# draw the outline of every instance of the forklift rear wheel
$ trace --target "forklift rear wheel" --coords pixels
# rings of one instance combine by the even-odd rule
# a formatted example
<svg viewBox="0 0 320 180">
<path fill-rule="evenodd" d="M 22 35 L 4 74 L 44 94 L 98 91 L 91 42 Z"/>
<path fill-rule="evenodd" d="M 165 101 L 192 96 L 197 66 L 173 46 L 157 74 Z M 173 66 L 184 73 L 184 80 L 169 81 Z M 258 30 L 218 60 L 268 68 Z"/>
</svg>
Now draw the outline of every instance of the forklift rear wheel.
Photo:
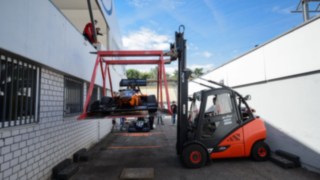
<svg viewBox="0 0 320 180">
<path fill-rule="evenodd" d="M 264 161 L 268 159 L 269 159 L 270 155 L 270 149 L 268 145 L 264 142 L 262 141 L 258 141 L 260 142 L 255 143 L 252 149 L 251 154 L 252 159 L 256 161 Z"/>
<path fill-rule="evenodd" d="M 187 168 L 199 168 L 205 165 L 205 164 L 207 160 L 207 154 L 204 148 L 197 144 L 193 144 L 184 148 L 182 154 L 182 161 Z"/>
</svg>

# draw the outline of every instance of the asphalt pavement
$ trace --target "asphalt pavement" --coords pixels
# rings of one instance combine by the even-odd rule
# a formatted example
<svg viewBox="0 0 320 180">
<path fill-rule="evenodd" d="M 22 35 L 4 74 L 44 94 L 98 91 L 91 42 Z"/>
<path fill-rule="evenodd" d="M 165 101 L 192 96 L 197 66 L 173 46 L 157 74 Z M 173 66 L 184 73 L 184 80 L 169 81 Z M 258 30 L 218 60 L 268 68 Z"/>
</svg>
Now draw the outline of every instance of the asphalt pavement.
<svg viewBox="0 0 320 180">
<path fill-rule="evenodd" d="M 282 179 L 298 180 L 309 179 L 320 180 L 320 174 L 314 173 L 302 168 L 284 169 L 276 165 L 269 161 L 263 162 L 255 162 L 247 158 L 232 159 L 214 160 L 205 167 L 198 169 L 187 169 L 181 164 L 175 150 L 176 136 L 176 125 L 172 125 L 169 117 L 164 120 L 165 125 L 156 125 L 155 129 L 148 133 L 129 133 L 116 129 L 90 150 L 91 156 L 89 161 L 79 163 L 80 169 L 71 179 L 74 180 L 114 180 L 120 179 L 121 174 L 127 170 L 133 168 L 142 174 L 146 171 L 151 170 L 153 174 L 151 179 L 160 180 L 203 180 L 222 179 L 226 180 L 231 179 L 243 180 L 254 179 L 276 179 L 274 180 Z"/>
</svg>

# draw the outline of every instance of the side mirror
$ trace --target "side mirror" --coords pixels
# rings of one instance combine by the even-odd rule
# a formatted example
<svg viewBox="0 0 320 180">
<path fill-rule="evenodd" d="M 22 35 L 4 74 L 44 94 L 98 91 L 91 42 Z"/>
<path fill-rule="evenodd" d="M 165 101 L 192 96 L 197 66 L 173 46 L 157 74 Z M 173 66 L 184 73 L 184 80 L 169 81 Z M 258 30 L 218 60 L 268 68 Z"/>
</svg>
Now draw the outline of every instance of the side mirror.
<svg viewBox="0 0 320 180">
<path fill-rule="evenodd" d="M 246 101 L 251 100 L 251 95 L 246 95 L 244 98 Z"/>
</svg>

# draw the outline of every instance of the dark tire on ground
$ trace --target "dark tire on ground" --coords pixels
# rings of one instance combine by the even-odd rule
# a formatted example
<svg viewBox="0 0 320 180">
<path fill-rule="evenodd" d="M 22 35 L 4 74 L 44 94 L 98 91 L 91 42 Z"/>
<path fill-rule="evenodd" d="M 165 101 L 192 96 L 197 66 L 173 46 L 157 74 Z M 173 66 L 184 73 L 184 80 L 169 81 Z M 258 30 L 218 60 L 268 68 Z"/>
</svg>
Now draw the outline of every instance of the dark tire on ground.
<svg viewBox="0 0 320 180">
<path fill-rule="evenodd" d="M 265 161 L 269 159 L 270 155 L 270 149 L 268 145 L 264 142 L 263 141 L 259 141 L 257 142 L 256 142 L 253 146 L 251 150 L 251 158 L 255 161 Z"/>
<path fill-rule="evenodd" d="M 199 168 L 205 165 L 207 161 L 207 153 L 203 147 L 197 144 L 192 144 L 185 147 L 182 152 L 181 159 L 184 165 L 188 168 Z"/>
</svg>

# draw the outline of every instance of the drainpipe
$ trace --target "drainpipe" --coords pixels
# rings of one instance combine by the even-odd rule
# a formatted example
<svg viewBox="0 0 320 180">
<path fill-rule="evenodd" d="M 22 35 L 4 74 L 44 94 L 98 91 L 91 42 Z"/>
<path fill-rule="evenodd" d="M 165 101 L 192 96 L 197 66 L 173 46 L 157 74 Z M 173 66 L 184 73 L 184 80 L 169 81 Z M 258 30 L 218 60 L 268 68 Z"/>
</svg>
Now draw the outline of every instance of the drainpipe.
<svg viewBox="0 0 320 180">
<path fill-rule="evenodd" d="M 91 22 L 93 26 L 93 34 L 94 42 L 97 42 L 96 28 L 94 23 L 93 12 L 92 14 L 91 0 L 87 0 L 89 13 Z"/>
<path fill-rule="evenodd" d="M 303 15 L 304 21 L 305 22 L 309 20 L 309 10 L 308 1 L 310 0 L 302 0 Z"/>
</svg>

